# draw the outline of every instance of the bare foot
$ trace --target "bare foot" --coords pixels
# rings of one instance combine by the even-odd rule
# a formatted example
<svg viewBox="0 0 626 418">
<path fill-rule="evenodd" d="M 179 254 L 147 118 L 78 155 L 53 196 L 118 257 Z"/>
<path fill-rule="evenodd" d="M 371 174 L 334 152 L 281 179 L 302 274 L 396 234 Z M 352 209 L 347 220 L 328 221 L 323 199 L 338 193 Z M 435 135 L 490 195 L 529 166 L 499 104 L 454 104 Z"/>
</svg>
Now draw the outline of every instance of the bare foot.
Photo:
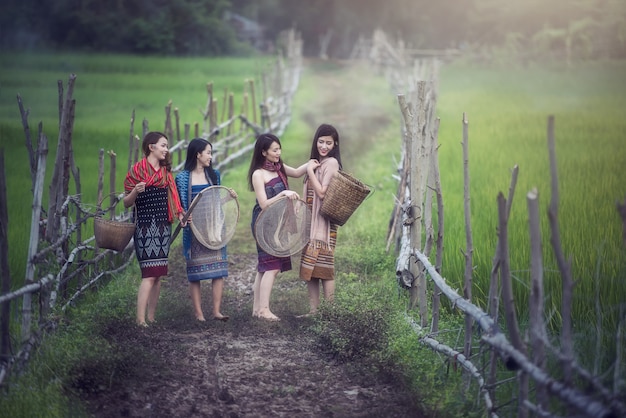
<svg viewBox="0 0 626 418">
<path fill-rule="evenodd" d="M 204 317 L 202 316 L 198 317 L 196 317 L 197 321 L 201 322 L 205 322 L 206 321 Z"/>
<path fill-rule="evenodd" d="M 223 315 L 221 313 L 217 315 L 215 315 L 213 319 L 216 320 L 225 322 L 229 320 L 229 316 Z"/>
<path fill-rule="evenodd" d="M 270 312 L 265 312 L 267 313 L 259 313 L 258 316 L 260 318 L 269 321 L 280 321 L 280 318 Z"/>
<path fill-rule="evenodd" d="M 147 328 L 148 326 L 149 325 L 145 322 L 139 322 L 138 321 L 137 326 L 144 328 Z"/>
</svg>

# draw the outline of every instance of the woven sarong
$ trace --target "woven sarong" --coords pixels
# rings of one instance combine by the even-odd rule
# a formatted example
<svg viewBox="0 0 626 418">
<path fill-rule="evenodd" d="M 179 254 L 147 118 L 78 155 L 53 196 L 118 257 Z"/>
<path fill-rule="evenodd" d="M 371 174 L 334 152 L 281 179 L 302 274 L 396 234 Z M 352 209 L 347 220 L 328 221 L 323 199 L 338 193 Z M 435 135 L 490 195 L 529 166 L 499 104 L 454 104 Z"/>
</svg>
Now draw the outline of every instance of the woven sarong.
<svg viewBox="0 0 626 418">
<path fill-rule="evenodd" d="M 329 244 L 319 241 L 314 241 L 310 240 L 308 244 L 304 248 L 302 252 L 300 270 L 300 278 L 306 281 L 308 281 L 314 278 L 325 280 L 333 280 L 335 275 L 334 268 L 334 250 L 336 245 L 337 231 L 337 225 L 330 223 Z M 308 188 L 306 198 L 307 205 L 312 206 L 314 193 L 313 188 Z M 321 216 L 318 212 L 312 216 Z"/>
<path fill-rule="evenodd" d="M 166 275 L 168 271 L 168 260 L 171 231 L 171 225 L 168 218 L 168 193 L 166 188 L 150 186 L 146 188 L 145 192 L 138 194 L 135 203 L 137 210 L 137 219 L 134 237 L 135 252 L 141 268 L 142 278 L 151 277 L 158 277 Z"/>
</svg>

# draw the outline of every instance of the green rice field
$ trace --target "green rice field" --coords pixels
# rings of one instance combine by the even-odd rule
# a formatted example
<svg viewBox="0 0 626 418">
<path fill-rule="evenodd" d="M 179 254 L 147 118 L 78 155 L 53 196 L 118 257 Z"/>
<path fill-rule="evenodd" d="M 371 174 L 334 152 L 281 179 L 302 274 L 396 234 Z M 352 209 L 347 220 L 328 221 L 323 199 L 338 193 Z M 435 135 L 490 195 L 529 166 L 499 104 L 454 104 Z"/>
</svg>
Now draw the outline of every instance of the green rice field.
<svg viewBox="0 0 626 418">
<path fill-rule="evenodd" d="M 466 66 L 459 63 L 442 67 L 437 112 L 441 120 L 439 153 L 445 212 L 445 245 L 443 275 L 459 289 L 465 263 L 461 251 L 465 249 L 463 205 L 462 116 L 466 112 L 469 126 L 472 227 L 473 236 L 474 296 L 480 305 L 486 302 L 490 269 L 497 238 L 497 194 L 508 192 L 511 167 L 519 165 L 519 176 L 509 227 L 511 266 L 516 282 L 516 299 L 522 307 L 528 304 L 529 252 L 526 192 L 537 187 L 541 204 L 547 311 L 557 324 L 560 301 L 560 279 L 549 242 L 550 233 L 546 213 L 551 196 L 546 128 L 548 115 L 555 115 L 560 200 L 559 219 L 563 249 L 572 264 L 572 273 L 576 282 L 574 315 L 588 325 L 595 324 L 596 293 L 606 321 L 616 327 L 619 306 L 626 301 L 626 247 L 622 238 L 622 224 L 616 210 L 616 202 L 626 199 L 626 183 L 623 171 L 626 166 L 626 117 L 626 63 L 590 63 L 566 70 L 538 68 L 488 69 Z M 119 186 L 125 173 L 130 114 L 136 112 L 135 132 L 139 134 L 141 120 L 148 119 L 151 129 L 164 129 L 165 107 L 170 99 L 180 111 L 182 123 L 202 122 L 200 111 L 206 104 L 206 82 L 214 82 L 216 98 L 221 99 L 224 89 L 234 92 L 239 101 L 247 78 L 258 78 L 267 65 L 264 59 L 134 57 L 101 55 L 2 55 L 0 73 L 0 141 L 4 149 L 8 178 L 10 233 L 10 268 L 16 282 L 21 282 L 30 221 L 30 179 L 21 123 L 15 97 L 19 93 L 30 112 L 30 130 L 35 133 L 40 120 L 51 143 L 48 170 L 50 176 L 57 130 L 57 79 L 67 84 L 69 73 L 77 73 L 75 90 L 76 110 L 74 149 L 82 175 L 84 202 L 95 202 L 97 178 L 87 175 L 96 169 L 99 149 L 115 150 L 122 159 L 118 163 Z M 370 184 L 393 173 L 392 157 L 400 157 L 400 137 L 392 133 L 380 149 L 386 158 L 371 159 L 354 171 Z M 378 230 L 386 230 L 390 194 L 395 193 L 395 185 L 385 177 L 383 188 L 368 205 L 384 205 L 383 210 L 372 208 L 373 213 L 382 213 Z M 387 100 L 391 118 L 400 118 L 394 92 L 390 91 Z M 367 213 L 356 213 L 353 223 L 355 232 L 367 225 Z M 299 98 L 314 96 L 303 79 Z M 307 105 L 306 100 L 296 98 L 295 105 Z"/>
</svg>

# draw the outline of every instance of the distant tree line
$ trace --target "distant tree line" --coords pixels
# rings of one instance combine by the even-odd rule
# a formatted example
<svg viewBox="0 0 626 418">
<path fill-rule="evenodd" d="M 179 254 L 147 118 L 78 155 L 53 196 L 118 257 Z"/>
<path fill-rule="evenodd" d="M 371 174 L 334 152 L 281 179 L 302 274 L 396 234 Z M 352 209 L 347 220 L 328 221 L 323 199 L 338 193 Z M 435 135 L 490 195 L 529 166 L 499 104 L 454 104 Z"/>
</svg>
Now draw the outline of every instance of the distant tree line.
<svg viewBox="0 0 626 418">
<path fill-rule="evenodd" d="M 530 0 L 522 1 L 478 0 L 305 0 L 53 0 L 3 0 L 0 10 L 0 45 L 4 48 L 53 48 L 175 55 L 230 55 L 248 53 L 249 49 L 239 41 L 235 29 L 223 19 L 225 11 L 238 13 L 263 25 L 265 37 L 271 42 L 281 30 L 294 27 L 302 34 L 306 55 L 317 55 L 321 37 L 330 35 L 329 56 L 346 57 L 360 36 L 369 37 L 377 27 L 406 42 L 412 48 L 469 48 L 541 56 L 560 54 L 579 59 L 626 58 L 626 3 L 622 0 Z"/>
</svg>

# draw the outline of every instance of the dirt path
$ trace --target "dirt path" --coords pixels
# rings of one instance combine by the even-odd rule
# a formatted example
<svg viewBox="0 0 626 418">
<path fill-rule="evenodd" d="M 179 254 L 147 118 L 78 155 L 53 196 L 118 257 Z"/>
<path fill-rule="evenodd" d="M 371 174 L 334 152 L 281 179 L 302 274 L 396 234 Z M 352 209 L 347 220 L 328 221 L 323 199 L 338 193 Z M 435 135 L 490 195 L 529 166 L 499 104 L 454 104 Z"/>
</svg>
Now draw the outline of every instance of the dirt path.
<svg viewBox="0 0 626 418">
<path fill-rule="evenodd" d="M 125 377 L 116 376 L 125 383 L 97 391 L 86 397 L 93 415 L 99 417 L 419 417 L 421 413 L 416 409 L 414 396 L 408 394 L 391 374 L 386 376 L 348 364 L 339 364 L 316 348 L 308 327 L 312 324 L 311 319 L 296 319 L 295 313 L 306 312 L 306 288 L 296 280 L 278 280 L 273 291 L 273 310 L 283 319 L 277 323 L 270 323 L 251 317 L 252 294 L 251 289 L 255 274 L 256 254 L 238 254 L 229 252 L 229 277 L 226 282 L 223 311 L 232 317 L 228 322 L 210 321 L 201 324 L 192 319 L 184 273 L 184 262 L 178 251 L 171 253 L 171 277 L 163 284 L 161 309 L 168 312 L 167 318 L 145 330 L 121 326 L 109 330 L 109 339 L 123 345 L 129 350 L 141 350 L 141 364 L 129 362 Z M 303 116 L 313 131 L 317 125 L 331 115 L 333 121 L 343 121 L 345 130 L 357 111 L 360 117 L 350 126 L 351 138 L 371 137 L 387 120 L 376 112 L 376 106 L 361 100 L 354 101 L 354 91 L 346 92 L 345 81 L 350 78 L 349 69 L 337 76 L 334 68 L 332 77 L 316 72 L 308 82 L 320 83 L 320 93 Z M 203 298 L 210 294 L 210 286 L 203 286 Z M 205 315 L 210 318 L 208 307 L 205 301 Z M 297 266 L 299 260 L 294 257 L 292 265 Z"/>
</svg>

